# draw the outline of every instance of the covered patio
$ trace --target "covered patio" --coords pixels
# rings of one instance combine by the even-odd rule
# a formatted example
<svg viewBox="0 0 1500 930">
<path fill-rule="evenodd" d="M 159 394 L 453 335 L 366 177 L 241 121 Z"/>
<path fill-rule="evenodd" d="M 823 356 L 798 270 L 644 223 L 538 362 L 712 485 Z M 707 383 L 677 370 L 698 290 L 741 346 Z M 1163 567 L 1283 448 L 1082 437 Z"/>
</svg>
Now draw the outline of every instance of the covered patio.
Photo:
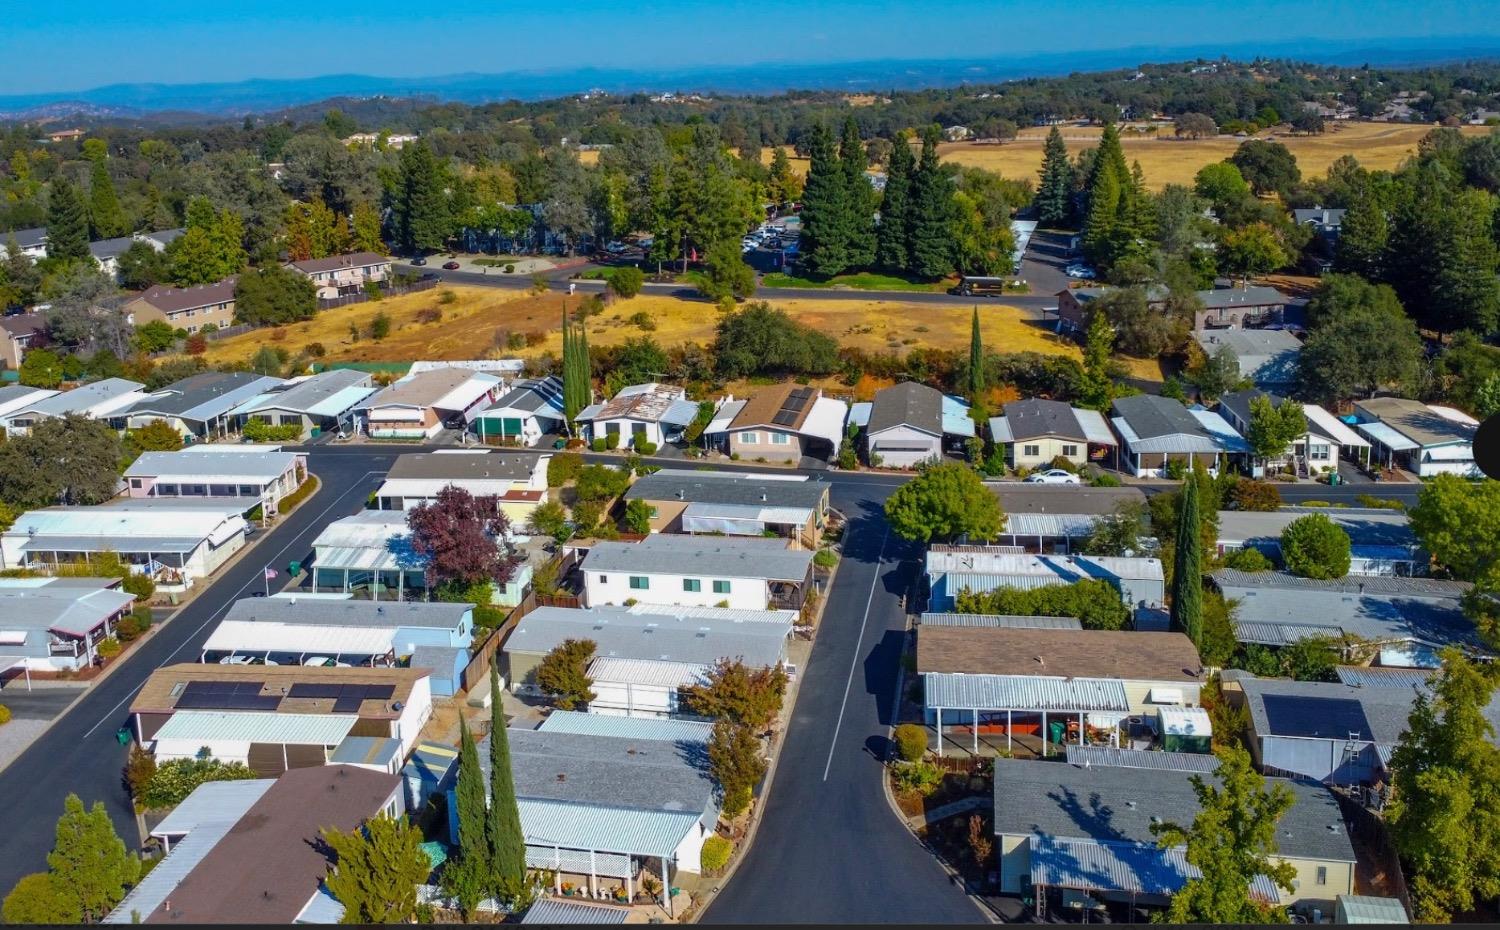
<svg viewBox="0 0 1500 930">
<path fill-rule="evenodd" d="M 945 731 L 956 745 L 963 746 L 975 755 L 983 755 L 982 745 L 995 754 L 1000 745 L 982 737 L 1004 737 L 1004 752 L 1013 755 L 1018 741 L 1026 748 L 1038 747 L 1043 758 L 1049 754 L 1049 743 L 1092 742 L 1118 746 L 1118 724 L 1129 715 L 1129 703 L 1123 683 L 1116 679 L 1057 678 L 926 672 L 923 676 L 927 723 L 936 729 L 936 754 L 944 755 Z"/>
</svg>

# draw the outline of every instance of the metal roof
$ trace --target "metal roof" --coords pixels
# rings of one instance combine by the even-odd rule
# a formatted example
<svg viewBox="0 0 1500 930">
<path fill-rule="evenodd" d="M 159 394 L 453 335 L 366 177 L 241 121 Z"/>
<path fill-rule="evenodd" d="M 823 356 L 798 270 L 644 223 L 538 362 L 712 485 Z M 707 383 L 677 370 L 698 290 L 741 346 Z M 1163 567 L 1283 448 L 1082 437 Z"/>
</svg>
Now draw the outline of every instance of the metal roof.
<svg viewBox="0 0 1500 930">
<path fill-rule="evenodd" d="M 383 629 L 348 626 L 316 626 L 281 622 L 223 620 L 203 645 L 204 652 L 249 653 L 278 653 L 338 656 L 381 656 L 392 652 L 395 627 Z"/>
<path fill-rule="evenodd" d="M 544 924 L 551 925 L 574 924 L 623 924 L 630 909 L 594 903 L 584 903 L 544 897 L 530 906 L 521 920 L 521 924 Z"/>
<path fill-rule="evenodd" d="M 696 819 L 712 807 L 715 789 L 707 769 L 706 754 L 698 741 L 673 742 L 622 737 L 609 737 L 513 728 L 506 730 L 518 799 L 555 802 L 578 807 L 689 814 Z M 488 783 L 490 737 L 486 736 L 479 749 L 481 767 Z M 595 847 L 618 852 L 641 852 L 637 850 Z"/>
<path fill-rule="evenodd" d="M 627 500 L 669 501 L 676 500 L 697 504 L 754 505 L 778 508 L 797 508 L 805 511 L 823 506 L 829 495 L 829 485 L 825 482 L 808 480 L 803 476 L 786 476 L 773 474 L 695 471 L 676 469 L 665 469 L 640 478 L 624 493 Z"/>
<path fill-rule="evenodd" d="M 710 666 L 698 663 L 610 657 L 600 657 L 593 660 L 588 667 L 588 676 L 595 682 L 623 683 L 628 685 L 662 687 L 674 690 L 689 685 L 703 683 Z"/>
<path fill-rule="evenodd" d="M 179 451 L 149 451 L 141 454 L 124 472 L 124 477 L 151 477 L 163 482 L 246 484 L 265 484 L 276 480 L 293 469 L 298 456 L 289 452 L 267 452 L 210 454 Z"/>
<path fill-rule="evenodd" d="M 678 718 L 630 717 L 557 710 L 553 710 L 536 729 L 543 732 L 570 733 L 594 737 L 614 737 L 683 743 L 701 743 L 706 745 L 712 734 L 714 724 Z"/>
<path fill-rule="evenodd" d="M 642 856 L 672 856 L 689 833 L 698 828 L 701 813 L 678 811 L 638 810 L 526 798 L 516 800 L 527 845 L 545 847 L 552 846 Z"/>
<path fill-rule="evenodd" d="M 225 415 L 247 400 L 283 384 L 282 379 L 245 372 L 204 371 L 175 382 L 147 395 L 121 414 L 130 416 L 159 415 L 203 422 Z"/>
<path fill-rule="evenodd" d="M 544 655 L 567 639 L 594 641 L 596 657 L 639 659 L 709 665 L 723 658 L 738 658 L 751 667 L 771 667 L 782 659 L 793 622 L 786 612 L 760 612 L 722 611 L 722 617 L 705 613 L 716 608 L 704 608 L 689 614 L 662 607 L 660 613 L 633 613 L 631 609 L 602 607 L 587 609 L 541 607 L 522 617 L 504 645 L 505 652 Z M 741 613 L 779 614 L 777 621 L 744 620 L 734 616 Z"/>
<path fill-rule="evenodd" d="M 1339 895 L 1336 900 L 1337 922 L 1345 924 L 1409 924 L 1411 921 L 1400 899 L 1360 895 Z"/>
<path fill-rule="evenodd" d="M 581 566 L 584 571 L 607 572 L 636 572 L 648 574 L 693 575 L 802 582 L 806 578 L 813 558 L 812 551 L 788 549 L 784 540 L 757 538 L 713 538 L 652 534 L 639 543 L 599 542 L 590 549 Z"/>
<path fill-rule="evenodd" d="M 1435 406 L 1404 398 L 1382 397 L 1356 402 L 1356 410 L 1362 417 L 1377 420 L 1408 441 L 1422 447 L 1451 443 L 1472 441 L 1477 425 L 1473 418 L 1452 408 Z M 1357 428 L 1363 430 L 1368 424 L 1359 424 Z"/>
<path fill-rule="evenodd" d="M 243 598 L 233 603 L 225 616 L 226 621 L 253 621 L 326 626 L 382 628 L 421 627 L 455 631 L 471 613 L 474 605 L 465 603 L 437 602 L 385 602 L 313 598 L 299 599 L 294 594 L 266 598 Z"/>
<path fill-rule="evenodd" d="M 203 744 L 218 742 L 279 743 L 306 745 L 336 746 L 347 736 L 359 718 L 354 715 L 288 714 L 267 712 L 178 711 L 171 716 L 153 736 L 154 741 L 199 741 Z"/>
<path fill-rule="evenodd" d="M 1355 428 L 1371 440 L 1393 451 L 1408 451 L 1420 448 L 1418 444 L 1388 425 L 1378 422 L 1358 423 Z"/>
<path fill-rule="evenodd" d="M 137 399 L 137 395 L 145 386 L 139 383 L 120 378 L 105 378 L 40 400 L 19 411 L 37 415 L 61 417 L 71 413 L 91 413 L 97 415 L 112 413 Z"/>
<path fill-rule="evenodd" d="M 1197 776 L 1216 784 L 1217 778 L 1189 772 L 1113 767 L 1039 763 L 1026 760 L 996 759 L 994 763 L 994 821 L 996 834 L 1084 839 L 1157 845 L 1151 826 L 1156 819 L 1189 825 L 1200 809 L 1191 779 Z M 1350 863 L 1356 859 L 1336 798 L 1326 787 L 1309 782 L 1268 778 L 1267 783 L 1285 785 L 1294 797 L 1293 806 L 1277 825 L 1278 855 Z"/>
<path fill-rule="evenodd" d="M 1117 679 L 1047 678 L 1036 676 L 956 674 L 930 672 L 922 675 L 926 706 L 957 709 L 1051 711 L 1069 712 L 1092 711 L 1129 711 L 1130 707 L 1123 682 Z"/>
<path fill-rule="evenodd" d="M 205 823 L 171 846 L 170 852 L 158 862 L 101 922 L 108 924 L 132 924 L 145 921 L 163 906 L 181 883 L 225 837 L 236 823 L 235 819 Z M 247 781 L 233 784 L 252 784 Z"/>
<path fill-rule="evenodd" d="M 299 413 L 312 417 L 326 417 L 337 416 L 359 405 L 375 392 L 369 373 L 354 369 L 334 369 L 289 382 L 284 389 L 261 394 L 242 403 L 233 413 L 241 416 L 265 410 L 280 410 Z"/>
<path fill-rule="evenodd" d="M 1205 433 L 1211 437 L 1221 451 L 1232 453 L 1247 453 L 1251 450 L 1246 440 L 1221 416 L 1198 405 L 1194 405 L 1188 409 L 1190 414 L 1199 423 Z"/>
<path fill-rule="evenodd" d="M 1090 534 L 1101 515 L 1089 514 L 1042 513 L 1007 513 L 1003 536 L 1032 536 L 1082 538 Z"/>
<path fill-rule="evenodd" d="M 1164 577 L 1160 560 L 1154 558 L 1017 554 L 993 551 L 995 547 L 963 546 L 930 546 L 926 558 L 926 569 L 929 576 L 936 574 L 1018 576 L 1033 576 L 1055 579 L 1062 584 L 1089 578 L 1109 578 L 1159 580 Z"/>
<path fill-rule="evenodd" d="M 1418 668 L 1347 666 L 1337 666 L 1336 671 L 1339 681 L 1346 685 L 1363 688 L 1386 688 L 1401 689 L 1426 688 L 1436 672 L 1432 669 Z"/>
<path fill-rule="evenodd" d="M 1303 404 L 1303 409 L 1310 431 L 1322 435 L 1342 446 L 1361 447 L 1368 447 L 1369 443 L 1363 439 L 1343 422 L 1322 407 L 1311 404 Z"/>
<path fill-rule="evenodd" d="M 371 570 L 421 569 L 427 563 L 412 550 L 405 511 L 366 510 L 329 523 L 313 541 L 317 566 L 321 568 L 345 568 Z"/>
<path fill-rule="evenodd" d="M 395 737 L 355 736 L 347 736 L 329 756 L 329 764 L 375 765 L 384 769 L 393 761 L 400 761 L 402 753 L 402 741 Z"/>
<path fill-rule="evenodd" d="M 1298 381 L 1298 360 L 1302 347 L 1301 341 L 1293 334 L 1284 330 L 1215 329 L 1195 331 L 1193 337 L 1207 355 L 1212 356 L 1223 348 L 1228 348 L 1236 360 L 1240 376 L 1261 384 L 1289 385 Z"/>
<path fill-rule="evenodd" d="M 192 551 L 206 539 L 219 544 L 246 530 L 242 502 L 225 503 L 221 500 L 184 501 L 177 499 L 127 499 L 94 506 L 52 507 L 29 511 L 18 517 L 6 536 L 28 540 L 24 545 L 28 550 L 97 551 L 105 547 L 132 552 L 146 551 L 142 544 L 150 544 L 151 551 Z"/>
<path fill-rule="evenodd" d="M 361 404 L 361 409 L 376 410 L 386 407 L 403 407 L 465 410 L 502 382 L 500 378 L 484 373 L 458 368 L 440 368 L 408 375 L 374 394 Z"/>
<path fill-rule="evenodd" d="M 1080 746 L 1070 743 L 1066 747 L 1066 761 L 1070 764 L 1087 767 L 1095 766 L 1209 773 L 1218 771 L 1219 759 L 1212 754 L 1124 749 L 1106 746 Z"/>
<path fill-rule="evenodd" d="M 713 434 L 727 432 L 733 422 L 741 413 L 747 402 L 743 400 L 727 400 L 719 403 L 709 424 L 704 430 L 704 434 Z"/>
<path fill-rule="evenodd" d="M 621 388 L 611 400 L 590 405 L 580 412 L 576 419 L 583 421 L 609 420 L 620 419 L 651 423 L 664 423 L 684 426 L 693 422 L 697 414 L 697 402 L 687 400 L 684 389 L 656 383 L 648 383 Z"/>
<path fill-rule="evenodd" d="M 1418 544 L 1405 512 L 1380 509 L 1307 508 L 1284 508 L 1277 511 L 1264 512 L 1244 511 L 1219 511 L 1219 541 L 1257 545 L 1262 544 L 1279 546 L 1280 535 L 1295 520 L 1313 513 L 1321 513 L 1347 533 L 1353 545 L 1397 546 L 1415 548 Z"/>
<path fill-rule="evenodd" d="M 1413 703 L 1418 693 L 1417 688 L 1362 688 L 1335 682 L 1301 682 L 1244 675 L 1239 682 L 1246 699 L 1253 732 L 1259 737 L 1280 735 L 1345 743 L 1356 730 L 1363 740 L 1394 748 L 1406 730 Z"/>
<path fill-rule="evenodd" d="M 274 778 L 207 782 L 201 784 L 149 832 L 154 837 L 169 837 L 188 834 L 206 824 L 235 822 L 258 801 L 274 783 Z"/>
<path fill-rule="evenodd" d="M 1085 890 L 1109 891 L 1169 897 L 1190 880 L 1201 875 L 1201 870 L 1187 862 L 1185 847 L 1163 848 L 1152 842 L 1130 843 L 1033 835 L 1029 838 L 1028 855 L 1031 884 Z M 1268 876 L 1258 875 L 1251 882 L 1251 895 L 1268 903 L 1280 903 L 1280 891 Z"/>
<path fill-rule="evenodd" d="M 1020 628 L 1066 630 L 1082 630 L 1079 619 L 1068 617 L 971 614 L 951 612 L 929 612 L 921 614 L 920 625 L 939 626 Z"/>
<path fill-rule="evenodd" d="M 135 596 L 111 586 L 118 584 L 118 579 L 87 579 L 95 583 L 93 587 L 50 584 L 55 579 L 0 579 L 0 624 L 9 629 L 51 630 L 81 638 L 135 602 Z M 44 582 L 40 584 L 16 585 L 9 582 L 22 580 Z"/>
<path fill-rule="evenodd" d="M 516 382 L 512 388 L 483 412 L 484 416 L 491 417 L 512 411 L 523 414 L 555 419 L 562 419 L 564 411 L 561 380 L 553 375 L 543 378 Z"/>
</svg>

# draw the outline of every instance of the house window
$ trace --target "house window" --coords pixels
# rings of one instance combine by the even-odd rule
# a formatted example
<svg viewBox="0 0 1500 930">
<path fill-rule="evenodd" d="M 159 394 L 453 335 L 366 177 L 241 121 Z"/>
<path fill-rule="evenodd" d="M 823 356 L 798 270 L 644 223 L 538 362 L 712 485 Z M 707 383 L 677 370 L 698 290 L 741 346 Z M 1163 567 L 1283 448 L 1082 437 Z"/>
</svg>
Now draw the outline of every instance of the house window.
<svg viewBox="0 0 1500 930">
<path fill-rule="evenodd" d="M 1075 444 L 1064 444 L 1062 447 L 1062 456 L 1070 458 L 1078 456 L 1078 446 Z"/>
<path fill-rule="evenodd" d="M 694 593 L 701 592 L 701 580 L 697 579 L 683 579 L 683 591 Z"/>
<path fill-rule="evenodd" d="M 608 580 L 607 575 L 602 574 L 598 576 L 598 580 L 601 585 L 608 584 Z"/>
<path fill-rule="evenodd" d="M 1311 460 L 1325 461 L 1330 458 L 1330 447 L 1326 445 L 1309 445 L 1309 456 Z"/>
<path fill-rule="evenodd" d="M 647 431 L 647 427 L 646 423 L 636 422 L 632 424 L 631 430 L 633 435 L 638 436 L 644 436 Z"/>
<path fill-rule="evenodd" d="M 1023 455 L 1029 457 L 1036 457 L 1040 455 L 1040 445 L 1025 445 L 1023 448 Z"/>
<path fill-rule="evenodd" d="M 136 478 L 131 478 L 131 487 L 134 489 L 141 489 L 143 485 L 142 479 Z"/>
<path fill-rule="evenodd" d="M 784 445 L 789 443 L 790 439 L 787 433 L 779 432 L 771 432 L 769 435 L 771 443 L 775 445 Z"/>
<path fill-rule="evenodd" d="M 1324 866 L 1318 866 L 1316 872 L 1316 884 L 1322 886 L 1327 884 L 1327 868 Z"/>
<path fill-rule="evenodd" d="M 740 443 L 754 445 L 760 442 L 758 433 L 751 431 L 741 432 Z"/>
<path fill-rule="evenodd" d="M 730 593 L 730 580 L 713 580 L 713 593 L 718 594 L 726 594 Z"/>
<path fill-rule="evenodd" d="M 649 589 L 649 578 L 642 576 L 629 576 L 629 588 L 636 590 L 645 590 Z"/>
<path fill-rule="evenodd" d="M 620 432 L 620 424 L 616 421 L 610 421 L 605 424 L 605 436 L 618 436 Z"/>
</svg>

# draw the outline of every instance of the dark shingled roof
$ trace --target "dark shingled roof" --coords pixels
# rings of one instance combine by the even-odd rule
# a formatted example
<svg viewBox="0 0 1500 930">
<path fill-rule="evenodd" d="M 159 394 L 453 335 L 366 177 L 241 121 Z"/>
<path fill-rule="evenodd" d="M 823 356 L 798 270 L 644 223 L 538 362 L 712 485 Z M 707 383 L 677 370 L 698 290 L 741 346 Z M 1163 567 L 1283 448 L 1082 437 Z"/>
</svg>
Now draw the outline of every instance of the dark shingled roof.
<svg viewBox="0 0 1500 930">
<path fill-rule="evenodd" d="M 1087 437 L 1070 404 L 1058 401 L 1042 399 L 1027 399 L 1004 404 L 1004 414 L 1014 440 L 1019 441 L 1045 436 L 1055 436 L 1086 441 Z"/>
<path fill-rule="evenodd" d="M 715 791 L 707 770 L 706 747 L 696 742 L 675 742 L 508 728 L 507 732 L 517 798 L 558 801 L 639 810 L 701 813 L 709 808 Z M 484 738 L 478 751 L 486 785 L 489 780 L 489 737 Z"/>
<path fill-rule="evenodd" d="M 939 436 L 943 434 L 942 421 L 942 393 L 934 388 L 915 382 L 906 382 L 880 390 L 875 394 L 866 431 L 872 435 L 883 430 L 906 425 Z"/>
<path fill-rule="evenodd" d="M 693 503 L 807 508 L 814 509 L 821 506 L 829 493 L 829 484 L 819 481 L 793 481 L 776 478 L 770 480 L 751 474 L 717 473 L 670 469 L 640 478 L 625 493 L 626 500 L 670 501 L 677 500 Z"/>
<path fill-rule="evenodd" d="M 183 288 L 157 284 L 141 294 L 139 298 L 164 313 L 175 312 L 218 304 L 234 300 L 237 277 L 232 276 L 216 283 Z"/>
<path fill-rule="evenodd" d="M 1177 434 L 1204 436 L 1208 435 L 1200 423 L 1182 403 L 1173 399 L 1155 395 L 1142 394 L 1119 398 L 1113 401 L 1114 415 L 1124 418 L 1140 439 L 1148 439 Z"/>
</svg>

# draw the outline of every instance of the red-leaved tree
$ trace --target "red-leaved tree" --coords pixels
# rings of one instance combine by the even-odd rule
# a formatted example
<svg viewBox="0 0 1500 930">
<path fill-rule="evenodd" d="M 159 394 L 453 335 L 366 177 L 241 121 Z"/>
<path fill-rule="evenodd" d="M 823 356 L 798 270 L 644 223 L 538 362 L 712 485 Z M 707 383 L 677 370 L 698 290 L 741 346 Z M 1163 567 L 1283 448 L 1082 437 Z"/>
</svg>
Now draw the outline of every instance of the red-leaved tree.
<svg viewBox="0 0 1500 930">
<path fill-rule="evenodd" d="M 425 574 L 428 587 L 465 588 L 488 582 L 507 582 L 521 561 L 507 541 L 509 520 L 500 508 L 498 498 L 492 495 L 476 497 L 465 490 L 450 485 L 440 490 L 432 503 L 419 505 L 408 513 L 412 550 L 426 560 Z"/>
</svg>

